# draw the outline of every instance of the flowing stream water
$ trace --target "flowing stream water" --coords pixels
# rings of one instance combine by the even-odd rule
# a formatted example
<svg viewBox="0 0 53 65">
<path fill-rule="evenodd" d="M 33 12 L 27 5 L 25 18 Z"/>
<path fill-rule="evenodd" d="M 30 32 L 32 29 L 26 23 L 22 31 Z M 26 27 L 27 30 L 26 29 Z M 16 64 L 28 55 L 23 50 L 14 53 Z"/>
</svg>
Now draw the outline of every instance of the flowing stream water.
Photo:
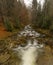
<svg viewBox="0 0 53 65">
<path fill-rule="evenodd" d="M 29 47 L 23 54 L 22 57 L 22 64 L 20 65 L 37 65 L 36 61 L 37 61 L 38 54 L 38 50 L 36 46 L 34 44 L 30 46 Z"/>
<path fill-rule="evenodd" d="M 34 38 L 33 40 L 29 39 L 27 41 L 27 45 L 23 47 L 21 46 L 18 47 L 13 49 L 13 50 L 18 52 L 22 61 L 21 61 L 20 65 L 37 65 L 37 60 L 40 52 L 43 52 L 43 49 L 44 45 L 42 44 L 38 44 L 38 41 Z M 29 25 L 25 27 L 24 31 L 21 31 L 20 36 L 27 36 L 36 37 L 40 36 L 40 34 L 32 30 L 30 26 Z"/>
<path fill-rule="evenodd" d="M 20 64 L 21 65 L 37 65 L 37 62 L 36 64 L 38 57 L 39 53 L 43 51 L 43 49 L 41 49 L 45 46 L 44 45 L 40 45 L 34 40 L 33 44 L 31 44 L 31 40 L 28 40 L 28 45 L 27 45 L 24 47 L 19 47 L 13 50 L 19 51 L 18 52 L 22 60 Z"/>
<path fill-rule="evenodd" d="M 44 35 L 39 33 L 33 30 L 30 25 L 26 25 L 28 26 L 24 26 L 26 27 L 21 31 L 20 32 L 15 34 L 10 37 L 9 36 L 7 40 L 5 40 L 6 44 L 5 46 L 6 46 L 4 49 L 4 51 L 1 51 L 4 53 L 0 54 L 0 65 L 53 65 L 53 56 L 52 52 L 53 50 L 50 50 L 52 49 L 48 46 L 50 45 L 45 45 L 45 44 L 37 40 L 38 37 L 40 40 L 40 36 L 41 38 L 42 36 L 41 40 L 43 38 L 44 42 L 45 40 L 43 37 L 44 36 L 46 35 Z M 2 48 L 2 50 L 4 46 L 3 44 Z M 4 43 L 3 41 L 2 43 Z M 7 46 L 7 50 L 6 48 Z"/>
</svg>

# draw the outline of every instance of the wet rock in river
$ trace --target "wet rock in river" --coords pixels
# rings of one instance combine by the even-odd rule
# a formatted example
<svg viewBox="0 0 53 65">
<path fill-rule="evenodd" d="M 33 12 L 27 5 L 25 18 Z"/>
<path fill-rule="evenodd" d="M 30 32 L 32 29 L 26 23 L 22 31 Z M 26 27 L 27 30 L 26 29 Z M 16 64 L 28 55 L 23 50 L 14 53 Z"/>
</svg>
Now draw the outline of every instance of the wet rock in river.
<svg viewBox="0 0 53 65">
<path fill-rule="evenodd" d="M 41 38 L 45 38 L 47 36 L 43 34 L 44 35 L 41 34 L 39 37 Z"/>
<path fill-rule="evenodd" d="M 19 46 L 24 47 L 28 44 L 23 44 L 23 43 Z"/>
</svg>

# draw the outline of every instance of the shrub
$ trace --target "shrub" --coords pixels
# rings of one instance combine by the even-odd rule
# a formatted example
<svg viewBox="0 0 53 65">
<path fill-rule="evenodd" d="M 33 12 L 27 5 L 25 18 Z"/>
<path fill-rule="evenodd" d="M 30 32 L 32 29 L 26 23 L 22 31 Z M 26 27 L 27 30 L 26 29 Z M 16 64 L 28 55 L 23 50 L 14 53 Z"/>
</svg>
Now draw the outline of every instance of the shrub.
<svg viewBox="0 0 53 65">
<path fill-rule="evenodd" d="M 14 22 L 14 26 L 16 29 L 20 29 L 20 23 L 17 17 L 16 19 L 15 17 Z"/>
<path fill-rule="evenodd" d="M 20 26 L 18 19 L 16 19 L 15 22 L 15 28 L 20 28 L 20 27 L 19 24 Z"/>
<path fill-rule="evenodd" d="M 44 19 L 41 27 L 45 29 L 49 29 L 49 28 L 51 24 L 51 20 L 48 18 L 45 19 L 45 21 Z"/>
<path fill-rule="evenodd" d="M 5 19 L 4 23 L 6 30 L 12 32 L 13 28 L 9 20 L 10 19 Z"/>
<path fill-rule="evenodd" d="M 50 28 L 49 28 L 52 33 L 53 31 L 53 23 L 51 23 Z"/>
</svg>

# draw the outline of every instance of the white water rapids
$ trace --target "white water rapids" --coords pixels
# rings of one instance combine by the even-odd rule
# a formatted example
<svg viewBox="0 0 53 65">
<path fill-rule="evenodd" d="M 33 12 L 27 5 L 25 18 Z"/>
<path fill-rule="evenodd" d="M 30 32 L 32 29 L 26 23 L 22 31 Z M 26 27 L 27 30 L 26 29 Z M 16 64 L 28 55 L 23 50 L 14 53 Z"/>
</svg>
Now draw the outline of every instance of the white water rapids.
<svg viewBox="0 0 53 65">
<path fill-rule="evenodd" d="M 35 39 L 32 45 L 31 40 L 28 40 L 28 45 L 27 45 L 24 47 L 18 46 L 20 47 L 13 49 L 17 51 L 18 51 L 19 54 L 21 59 L 23 60 L 21 61 L 20 65 L 37 65 L 37 62 L 36 62 L 38 58 L 39 55 L 38 54 L 44 50 L 41 49 L 45 46 L 43 45 L 39 45 Z"/>
<path fill-rule="evenodd" d="M 22 57 L 22 65 L 38 65 L 36 64 L 37 58 L 37 48 L 35 47 L 29 47 L 24 53 Z"/>
<path fill-rule="evenodd" d="M 22 64 L 20 65 L 37 65 L 38 53 L 38 49 L 37 48 L 32 46 L 33 47 L 29 47 L 28 50 L 26 50 L 22 56 Z"/>
<path fill-rule="evenodd" d="M 20 64 L 21 65 L 37 65 L 37 62 L 38 54 L 44 50 L 41 49 L 45 46 L 42 44 L 38 44 L 37 40 L 35 39 L 33 39 L 33 42 L 30 38 L 28 41 L 27 39 L 27 45 L 23 47 L 21 46 L 20 46 L 17 48 L 16 48 L 12 50 L 18 51 L 19 55 L 22 60 Z M 39 34 L 37 32 L 33 31 L 32 32 L 30 26 L 28 31 L 27 27 L 25 27 L 25 30 L 21 32 L 21 36 L 25 36 L 29 35 L 32 36 L 36 36 L 36 38 Z"/>
</svg>

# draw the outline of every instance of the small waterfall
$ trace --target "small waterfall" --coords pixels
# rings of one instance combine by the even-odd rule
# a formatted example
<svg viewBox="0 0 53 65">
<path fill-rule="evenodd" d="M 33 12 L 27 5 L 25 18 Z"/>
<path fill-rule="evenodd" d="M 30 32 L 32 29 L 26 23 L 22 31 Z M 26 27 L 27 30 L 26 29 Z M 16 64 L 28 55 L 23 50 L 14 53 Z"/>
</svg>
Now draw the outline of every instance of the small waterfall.
<svg viewBox="0 0 53 65">
<path fill-rule="evenodd" d="M 24 50 L 22 57 L 22 61 L 20 65 L 37 65 L 37 62 L 36 62 L 38 58 L 38 52 L 40 48 L 36 47 L 39 46 L 36 40 L 34 40 L 33 45 L 30 39 L 28 42 L 28 44 L 25 48 L 25 52 Z M 34 46 L 34 44 L 35 44 L 35 45 Z"/>
<path fill-rule="evenodd" d="M 20 57 L 22 61 L 21 61 L 20 65 L 37 65 L 37 62 L 36 62 L 38 58 L 38 54 L 39 52 L 43 47 L 43 45 L 37 43 L 39 42 L 34 38 L 28 38 L 27 41 L 27 45 L 24 47 L 20 46 L 22 45 L 18 46 L 19 47 L 12 50 L 18 51 Z M 32 30 L 30 26 L 26 26 L 23 32 L 22 30 L 20 34 L 21 36 L 25 36 L 26 38 L 27 35 L 33 37 L 37 37 L 41 34 L 37 33 L 36 35 L 36 32 Z"/>
<path fill-rule="evenodd" d="M 19 58 L 20 57 L 22 61 L 21 61 L 20 65 L 37 65 L 37 62 L 36 62 L 38 58 L 40 51 L 41 53 L 43 49 L 41 49 L 45 46 L 42 44 L 38 44 L 38 43 L 34 38 L 33 42 L 32 44 L 32 40 L 28 40 L 27 43 L 28 43 L 25 47 L 19 46 L 19 47 L 14 49 L 16 52 L 17 50 L 19 54 Z"/>
<path fill-rule="evenodd" d="M 35 47 L 31 47 L 27 49 L 24 53 L 22 57 L 22 64 L 20 65 L 37 65 L 36 62 L 38 53 L 37 55 L 37 48 Z"/>
</svg>

